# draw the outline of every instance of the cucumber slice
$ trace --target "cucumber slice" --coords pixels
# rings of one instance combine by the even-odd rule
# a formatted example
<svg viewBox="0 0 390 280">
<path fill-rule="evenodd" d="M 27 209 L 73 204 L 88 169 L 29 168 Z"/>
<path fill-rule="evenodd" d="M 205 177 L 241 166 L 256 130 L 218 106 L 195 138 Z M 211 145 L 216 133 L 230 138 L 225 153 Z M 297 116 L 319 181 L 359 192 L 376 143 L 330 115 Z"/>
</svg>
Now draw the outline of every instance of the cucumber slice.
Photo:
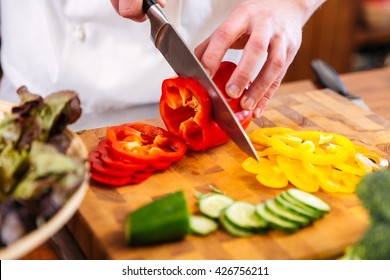
<svg viewBox="0 0 390 280">
<path fill-rule="evenodd" d="M 293 199 L 285 192 L 284 192 L 274 198 L 277 204 L 291 211 L 304 216 L 312 220 L 313 220 L 317 219 L 321 217 L 323 213 L 319 211 L 317 211 Z"/>
<path fill-rule="evenodd" d="M 266 203 L 260 203 L 256 205 L 256 214 L 261 218 L 267 221 L 273 228 L 278 229 L 289 232 L 293 232 L 299 229 L 299 224 L 288 221 L 283 219 L 266 209 L 265 204 Z"/>
<path fill-rule="evenodd" d="M 233 199 L 223 194 L 217 193 L 210 193 L 200 197 L 199 204 L 199 209 L 201 213 L 211 218 L 216 219 L 219 217 L 222 210 L 233 203 L 234 201 Z"/>
<path fill-rule="evenodd" d="M 229 222 L 230 221 L 226 218 L 225 211 L 226 210 L 223 210 L 219 218 L 219 221 L 222 227 L 228 233 L 233 236 L 238 237 L 247 237 L 252 235 L 253 234 L 252 231 L 236 227 L 236 226 Z"/>
<path fill-rule="evenodd" d="M 198 235 L 206 235 L 211 233 L 217 230 L 218 228 L 218 223 L 215 221 L 207 217 L 199 215 L 192 215 L 191 214 L 189 223 L 191 232 Z"/>
<path fill-rule="evenodd" d="M 311 219 L 310 219 L 298 214 L 295 214 L 295 212 L 290 211 L 280 206 L 276 203 L 274 199 L 270 199 L 265 202 L 265 206 L 267 210 L 278 216 L 291 222 L 296 223 L 301 226 L 305 226 L 311 222 Z"/>
<path fill-rule="evenodd" d="M 125 239 L 129 245 L 138 246 L 176 241 L 184 238 L 188 232 L 189 226 L 189 214 L 185 197 L 183 191 L 179 191 L 158 199 L 136 210 L 128 215 L 125 220 Z"/>
<path fill-rule="evenodd" d="M 267 227 L 267 222 L 262 219 L 258 217 L 255 213 L 255 206 L 247 202 L 239 201 L 235 202 L 226 208 L 225 215 L 229 222 L 235 226 L 241 228 L 249 230 L 263 228 Z"/>
<path fill-rule="evenodd" d="M 286 193 L 298 201 L 316 210 L 323 212 L 329 212 L 330 210 L 330 205 L 325 202 L 321 199 L 311 194 L 298 189 L 289 189 Z"/>
</svg>

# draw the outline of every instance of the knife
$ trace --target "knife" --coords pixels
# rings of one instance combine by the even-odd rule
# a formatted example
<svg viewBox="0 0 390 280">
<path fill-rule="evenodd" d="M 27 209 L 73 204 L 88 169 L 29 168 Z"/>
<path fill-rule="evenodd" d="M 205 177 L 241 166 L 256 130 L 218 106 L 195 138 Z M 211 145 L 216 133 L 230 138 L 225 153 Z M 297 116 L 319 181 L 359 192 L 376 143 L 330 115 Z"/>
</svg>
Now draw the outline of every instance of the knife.
<svg viewBox="0 0 390 280">
<path fill-rule="evenodd" d="M 335 69 L 321 59 L 316 59 L 311 62 L 311 66 L 317 78 L 319 83 L 323 86 L 332 90 L 338 93 L 356 104 L 361 107 L 370 112 L 369 106 L 364 102 L 364 100 L 357 96 L 351 94 L 348 90 L 345 85 L 341 80 L 338 74 Z"/>
<path fill-rule="evenodd" d="M 151 39 L 173 69 L 179 76 L 195 78 L 208 92 L 213 104 L 213 119 L 221 128 L 237 145 L 240 149 L 253 158 L 259 160 L 257 153 L 247 135 L 223 96 L 220 92 L 199 61 L 191 51 L 183 40 L 168 20 L 157 4 L 155 0 L 143 0 L 143 4 L 142 8 L 144 12 L 148 17 L 151 25 Z"/>
</svg>

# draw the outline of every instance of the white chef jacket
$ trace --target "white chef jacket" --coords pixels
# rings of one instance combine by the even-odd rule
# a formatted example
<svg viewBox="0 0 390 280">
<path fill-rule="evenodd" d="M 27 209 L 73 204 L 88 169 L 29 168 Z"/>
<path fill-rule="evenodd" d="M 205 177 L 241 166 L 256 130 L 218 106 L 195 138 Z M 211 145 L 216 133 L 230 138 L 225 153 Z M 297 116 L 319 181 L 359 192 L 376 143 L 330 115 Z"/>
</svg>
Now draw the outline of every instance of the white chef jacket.
<svg viewBox="0 0 390 280">
<path fill-rule="evenodd" d="M 123 109 L 130 106 L 158 102 L 161 92 L 161 83 L 165 79 L 176 75 L 150 40 L 150 25 L 148 21 L 139 23 L 120 17 L 115 11 L 108 0 L 1 0 L 1 63 L 4 73 L 0 94 L 0 100 L 18 101 L 15 89 L 25 84 L 31 91 L 43 95 L 62 89 L 72 89 L 79 93 L 84 113 Z M 187 43 L 192 48 L 209 36 L 212 32 L 241 0 L 167 0 L 167 5 L 163 10 Z"/>
</svg>

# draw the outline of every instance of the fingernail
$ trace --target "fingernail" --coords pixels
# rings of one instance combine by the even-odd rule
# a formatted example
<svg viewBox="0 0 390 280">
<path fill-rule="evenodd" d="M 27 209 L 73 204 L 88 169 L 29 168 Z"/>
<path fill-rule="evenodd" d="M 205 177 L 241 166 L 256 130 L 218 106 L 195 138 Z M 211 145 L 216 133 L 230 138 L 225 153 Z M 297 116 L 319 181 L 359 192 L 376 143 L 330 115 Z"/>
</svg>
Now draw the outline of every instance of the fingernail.
<svg viewBox="0 0 390 280">
<path fill-rule="evenodd" d="M 256 108 L 253 112 L 255 118 L 257 118 L 261 116 L 262 114 L 262 109 L 260 108 Z"/>
<path fill-rule="evenodd" d="M 228 95 L 234 98 L 235 98 L 239 97 L 240 91 L 239 87 L 235 85 L 230 85 L 229 87 L 228 85 L 227 91 Z"/>
<path fill-rule="evenodd" d="M 248 97 L 244 100 L 244 104 L 247 110 L 252 110 L 256 104 L 255 105 L 255 101 L 252 97 Z"/>
</svg>

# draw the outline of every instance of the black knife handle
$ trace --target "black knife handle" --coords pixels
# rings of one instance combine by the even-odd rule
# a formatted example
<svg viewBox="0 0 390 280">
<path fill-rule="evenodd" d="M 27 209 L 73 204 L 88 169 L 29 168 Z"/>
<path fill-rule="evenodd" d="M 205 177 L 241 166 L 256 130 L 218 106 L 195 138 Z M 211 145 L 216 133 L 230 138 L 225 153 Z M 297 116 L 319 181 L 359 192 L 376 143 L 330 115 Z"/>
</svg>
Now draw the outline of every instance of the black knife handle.
<svg viewBox="0 0 390 280">
<path fill-rule="evenodd" d="M 319 83 L 323 86 L 332 90 L 349 99 L 355 99 L 359 97 L 357 97 L 349 93 L 345 85 L 341 80 L 338 74 L 335 69 L 321 59 L 316 59 L 311 62 L 311 66 L 317 78 Z"/>
<path fill-rule="evenodd" d="M 150 7 L 156 4 L 157 4 L 156 0 L 143 0 L 142 9 L 145 14 L 146 14 Z"/>
</svg>

